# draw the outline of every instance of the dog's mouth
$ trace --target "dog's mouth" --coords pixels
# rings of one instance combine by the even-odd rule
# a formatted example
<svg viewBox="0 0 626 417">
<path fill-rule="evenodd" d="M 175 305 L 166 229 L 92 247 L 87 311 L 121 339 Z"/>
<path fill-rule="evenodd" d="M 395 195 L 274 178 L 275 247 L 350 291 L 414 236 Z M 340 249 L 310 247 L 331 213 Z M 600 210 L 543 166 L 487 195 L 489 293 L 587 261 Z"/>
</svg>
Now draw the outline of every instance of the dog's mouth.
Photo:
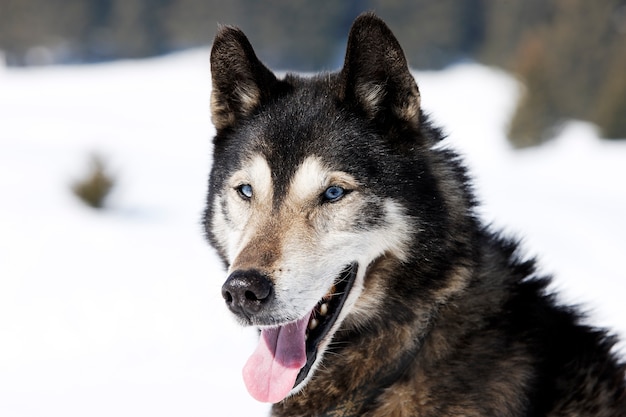
<svg viewBox="0 0 626 417">
<path fill-rule="evenodd" d="M 310 317 L 306 333 L 306 364 L 301 369 L 295 381 L 294 388 L 296 387 L 306 378 L 317 358 L 318 349 L 320 344 L 326 337 L 336 321 L 342 309 L 356 278 L 357 272 L 357 266 L 355 262 L 345 269 L 339 277 L 327 295 L 320 300 L 314 309 Z"/>
<path fill-rule="evenodd" d="M 329 338 L 330 333 L 340 314 L 356 279 L 358 266 L 354 263 L 344 269 L 328 292 L 317 304 L 311 312 L 299 320 L 276 327 L 262 329 L 258 347 L 249 359 L 244 368 L 243 374 L 245 383 L 251 395 L 259 401 L 276 403 L 282 400 L 295 388 L 305 381 L 317 359 L 319 355 L 319 349 L 323 342 Z"/>
</svg>

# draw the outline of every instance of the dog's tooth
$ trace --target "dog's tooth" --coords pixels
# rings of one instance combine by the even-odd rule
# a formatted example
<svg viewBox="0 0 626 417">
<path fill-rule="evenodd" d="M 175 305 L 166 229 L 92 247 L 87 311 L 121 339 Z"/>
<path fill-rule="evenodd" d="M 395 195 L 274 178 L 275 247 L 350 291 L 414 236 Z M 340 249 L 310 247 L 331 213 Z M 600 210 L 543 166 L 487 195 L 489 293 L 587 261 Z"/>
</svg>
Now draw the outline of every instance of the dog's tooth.
<svg viewBox="0 0 626 417">
<path fill-rule="evenodd" d="M 328 304 L 326 303 L 324 303 L 320 305 L 320 315 L 325 316 L 328 312 Z"/>
<path fill-rule="evenodd" d="M 313 317 L 309 323 L 309 327 L 308 325 L 309 330 L 313 330 L 317 327 L 318 323 L 318 320 L 314 318 Z"/>
</svg>

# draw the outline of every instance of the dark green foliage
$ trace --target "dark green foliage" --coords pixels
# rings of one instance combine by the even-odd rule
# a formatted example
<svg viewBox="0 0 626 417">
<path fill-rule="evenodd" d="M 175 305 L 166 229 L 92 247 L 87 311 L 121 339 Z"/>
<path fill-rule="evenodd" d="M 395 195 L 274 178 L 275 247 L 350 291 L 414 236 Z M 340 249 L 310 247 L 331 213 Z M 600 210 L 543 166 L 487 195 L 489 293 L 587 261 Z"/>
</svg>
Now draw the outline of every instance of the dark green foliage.
<svg viewBox="0 0 626 417">
<path fill-rule="evenodd" d="M 89 168 L 83 179 L 75 181 L 71 187 L 74 194 L 83 202 L 89 206 L 96 209 L 100 209 L 104 207 L 105 200 L 115 183 L 114 178 L 107 172 L 103 158 L 95 153 L 90 159 Z"/>
</svg>

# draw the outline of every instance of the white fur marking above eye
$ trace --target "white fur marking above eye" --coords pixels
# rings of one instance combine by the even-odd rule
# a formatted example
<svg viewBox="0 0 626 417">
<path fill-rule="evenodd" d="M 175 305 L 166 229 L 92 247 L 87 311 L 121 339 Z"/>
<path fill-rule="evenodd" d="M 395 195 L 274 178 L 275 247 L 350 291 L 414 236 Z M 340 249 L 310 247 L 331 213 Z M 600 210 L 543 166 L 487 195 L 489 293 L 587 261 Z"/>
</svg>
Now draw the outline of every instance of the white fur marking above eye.
<svg viewBox="0 0 626 417">
<path fill-rule="evenodd" d="M 258 154 L 251 157 L 244 165 L 241 170 L 234 173 L 228 182 L 230 188 L 234 190 L 242 185 L 250 185 L 252 188 L 252 198 L 256 203 L 271 204 L 272 194 L 273 196 L 271 173 L 270 167 L 264 157 Z"/>
<path fill-rule="evenodd" d="M 344 172 L 338 171 L 333 171 L 321 161 L 321 158 L 314 156 L 309 156 L 303 161 L 293 177 L 288 192 L 288 200 L 293 204 L 302 204 L 307 201 L 315 200 L 319 196 L 330 186 L 338 186 L 347 190 L 352 190 L 358 187 L 358 182 L 350 175 Z"/>
<path fill-rule="evenodd" d="M 300 203 L 317 196 L 321 189 L 325 188 L 326 183 L 328 178 L 329 170 L 325 168 L 318 157 L 314 156 L 310 156 L 305 159 L 300 166 L 293 177 L 290 185 L 288 193 L 290 201 L 296 203 Z"/>
</svg>

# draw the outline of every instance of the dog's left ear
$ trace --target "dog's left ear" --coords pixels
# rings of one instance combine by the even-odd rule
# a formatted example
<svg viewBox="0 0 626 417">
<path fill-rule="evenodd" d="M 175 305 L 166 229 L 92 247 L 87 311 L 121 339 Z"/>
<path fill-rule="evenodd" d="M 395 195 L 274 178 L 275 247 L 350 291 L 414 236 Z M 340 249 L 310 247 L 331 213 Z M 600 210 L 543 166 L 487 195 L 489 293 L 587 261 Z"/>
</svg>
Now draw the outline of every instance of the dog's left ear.
<svg viewBox="0 0 626 417">
<path fill-rule="evenodd" d="M 211 104 L 212 120 L 218 131 L 233 126 L 239 118 L 249 115 L 269 94 L 272 88 L 277 82 L 275 75 L 261 63 L 244 33 L 239 28 L 228 26 L 221 26 L 215 38 L 211 53 L 211 69 L 212 81 Z"/>
<path fill-rule="evenodd" d="M 420 103 L 420 94 L 414 79 L 410 73 L 406 59 L 399 43 L 391 31 L 383 21 L 372 13 L 366 13 L 359 16 L 354 22 L 349 35 L 345 63 L 341 72 L 342 80 L 341 98 L 346 102 L 355 104 L 363 110 L 370 119 L 388 123 L 390 117 L 404 121 L 416 129 L 419 125 Z"/>
</svg>

